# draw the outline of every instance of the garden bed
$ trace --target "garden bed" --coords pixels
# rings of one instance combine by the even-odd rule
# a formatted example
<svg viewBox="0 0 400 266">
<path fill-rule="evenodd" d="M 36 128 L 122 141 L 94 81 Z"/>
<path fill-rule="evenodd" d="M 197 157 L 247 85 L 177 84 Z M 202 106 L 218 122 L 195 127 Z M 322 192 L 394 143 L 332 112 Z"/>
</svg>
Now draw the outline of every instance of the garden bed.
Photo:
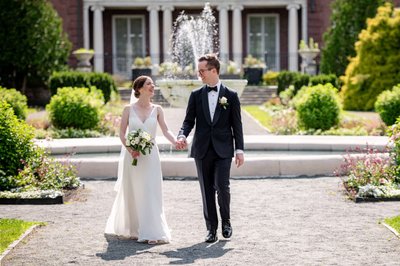
<svg viewBox="0 0 400 266">
<path fill-rule="evenodd" d="M 34 205 L 41 205 L 62 204 L 66 202 L 73 201 L 86 201 L 86 194 L 81 192 L 85 191 L 84 190 L 84 185 L 82 185 L 76 189 L 63 190 L 63 192 L 55 191 L 37 191 L 33 192 L 11 193 L 11 192 L 6 195 L 0 193 L 0 204 L 7 205 L 19 204 Z"/>
<path fill-rule="evenodd" d="M 368 197 L 355 197 L 354 199 L 355 203 L 371 202 L 375 202 L 392 201 L 400 201 L 400 197 L 385 198 L 383 197 L 378 198 Z"/>
<path fill-rule="evenodd" d="M 0 204 L 8 205 L 19 204 L 41 205 L 59 204 L 63 204 L 64 202 L 64 197 L 62 196 L 58 196 L 54 198 L 0 198 Z"/>
</svg>

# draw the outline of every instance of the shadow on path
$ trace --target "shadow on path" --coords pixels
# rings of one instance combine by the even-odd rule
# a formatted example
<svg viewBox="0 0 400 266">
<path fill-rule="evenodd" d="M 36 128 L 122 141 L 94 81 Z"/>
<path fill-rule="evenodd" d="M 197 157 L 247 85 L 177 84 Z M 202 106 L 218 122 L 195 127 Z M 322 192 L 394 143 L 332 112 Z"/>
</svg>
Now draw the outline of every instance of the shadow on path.
<svg viewBox="0 0 400 266">
<path fill-rule="evenodd" d="M 206 243 L 202 243 L 196 244 L 192 246 L 171 251 L 167 251 L 159 254 L 166 256 L 171 259 L 180 259 L 178 260 L 174 260 L 170 262 L 170 264 L 181 265 L 194 263 L 198 259 L 209 259 L 221 257 L 231 250 L 233 248 L 227 249 L 223 249 L 227 241 L 223 240 L 212 244 Z"/>
<path fill-rule="evenodd" d="M 154 247 L 154 245 L 149 245 L 146 243 L 140 243 L 132 239 L 115 236 L 110 235 L 106 235 L 105 237 L 108 243 L 107 250 L 102 253 L 96 253 L 96 256 L 101 258 L 106 261 L 119 260 L 123 260 L 127 257 L 129 257 L 143 253 L 150 249 Z"/>
</svg>

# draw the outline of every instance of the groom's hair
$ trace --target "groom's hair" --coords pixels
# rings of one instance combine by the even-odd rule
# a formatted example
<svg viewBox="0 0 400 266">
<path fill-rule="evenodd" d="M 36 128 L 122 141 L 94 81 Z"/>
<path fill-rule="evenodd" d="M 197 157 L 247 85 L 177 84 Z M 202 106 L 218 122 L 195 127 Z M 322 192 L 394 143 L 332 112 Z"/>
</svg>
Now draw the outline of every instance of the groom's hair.
<svg viewBox="0 0 400 266">
<path fill-rule="evenodd" d="M 206 54 L 202 56 L 198 59 L 198 62 L 207 61 L 207 67 L 211 68 L 215 68 L 216 69 L 218 74 L 219 74 L 220 68 L 220 62 L 216 54 Z"/>
</svg>

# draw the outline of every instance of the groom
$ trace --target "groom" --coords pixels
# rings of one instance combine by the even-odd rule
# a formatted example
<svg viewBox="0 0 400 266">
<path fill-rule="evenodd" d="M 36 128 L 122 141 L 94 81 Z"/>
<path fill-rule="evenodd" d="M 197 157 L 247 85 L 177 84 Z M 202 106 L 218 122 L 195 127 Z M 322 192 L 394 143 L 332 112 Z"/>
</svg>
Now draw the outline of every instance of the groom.
<svg viewBox="0 0 400 266">
<path fill-rule="evenodd" d="M 216 192 L 222 223 L 222 234 L 224 238 L 230 238 L 232 234 L 232 228 L 230 220 L 230 171 L 232 159 L 235 153 L 235 165 L 240 168 L 244 161 L 244 145 L 240 103 L 237 93 L 224 86 L 219 79 L 220 63 L 215 54 L 208 54 L 198 58 L 198 74 L 205 86 L 191 92 L 184 121 L 178 135 L 177 149 L 185 149 L 187 145 L 186 138 L 196 124 L 190 155 L 195 161 L 202 194 L 203 210 L 206 226 L 208 231 L 205 241 L 211 243 L 218 240 L 217 234 L 218 220 L 216 202 Z"/>
</svg>

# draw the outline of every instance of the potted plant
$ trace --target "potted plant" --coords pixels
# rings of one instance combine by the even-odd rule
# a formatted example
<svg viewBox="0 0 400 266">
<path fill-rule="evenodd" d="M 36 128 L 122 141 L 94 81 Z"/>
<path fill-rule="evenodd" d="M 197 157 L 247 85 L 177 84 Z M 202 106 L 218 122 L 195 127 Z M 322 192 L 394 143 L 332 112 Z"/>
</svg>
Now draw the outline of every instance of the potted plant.
<svg viewBox="0 0 400 266">
<path fill-rule="evenodd" d="M 251 55 L 249 55 L 245 58 L 244 69 L 243 67 L 244 73 L 244 78 L 248 80 L 248 84 L 251 85 L 257 85 L 262 81 L 262 77 L 264 70 L 266 66 L 260 59 L 256 58 Z"/>
<path fill-rule="evenodd" d="M 298 51 L 301 57 L 302 57 L 302 61 L 301 65 L 302 73 L 306 73 L 312 75 L 316 75 L 316 63 L 314 59 L 318 56 L 320 50 L 318 47 L 318 43 L 314 42 L 313 38 L 309 38 L 309 44 L 306 44 L 304 40 L 301 40 L 299 44 L 299 49 Z"/>
<path fill-rule="evenodd" d="M 76 50 L 72 53 L 77 59 L 78 61 L 77 67 L 77 71 L 88 72 L 89 72 L 92 70 L 90 61 L 92 58 L 94 54 L 94 50 L 90 49 L 81 48 Z"/>
<path fill-rule="evenodd" d="M 136 57 L 134 60 L 132 67 L 132 80 L 134 80 L 138 77 L 142 75 L 151 76 L 152 72 L 152 62 L 150 56 L 146 56 L 148 57 Z"/>
<path fill-rule="evenodd" d="M 222 64 L 221 66 L 222 74 L 220 75 L 221 79 L 239 79 L 240 77 L 240 69 L 237 64 L 233 61 L 228 61 L 228 64 Z"/>
</svg>

